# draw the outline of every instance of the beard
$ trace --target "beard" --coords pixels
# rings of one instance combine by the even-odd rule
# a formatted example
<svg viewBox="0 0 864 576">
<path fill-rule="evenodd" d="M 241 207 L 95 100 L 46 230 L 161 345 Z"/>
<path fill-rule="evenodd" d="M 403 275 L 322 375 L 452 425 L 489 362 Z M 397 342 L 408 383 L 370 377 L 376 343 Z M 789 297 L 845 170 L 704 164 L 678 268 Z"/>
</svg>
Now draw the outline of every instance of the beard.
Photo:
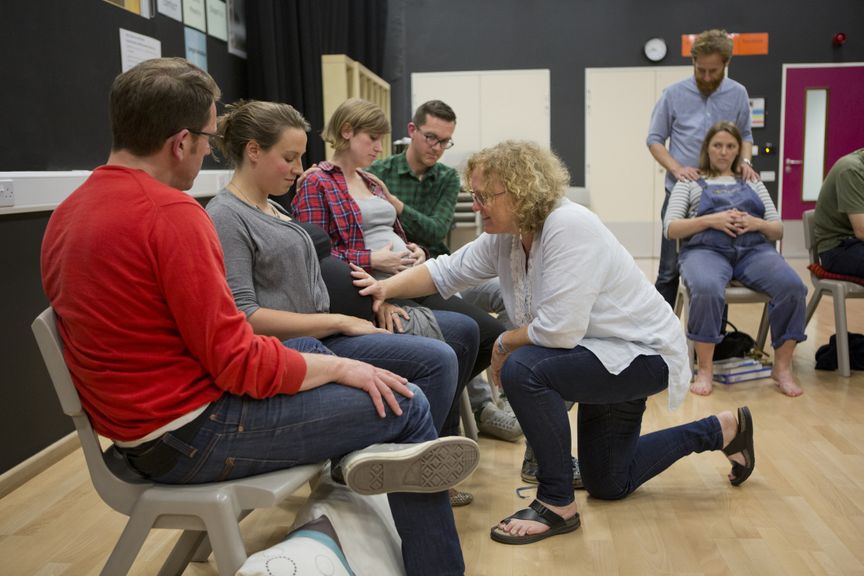
<svg viewBox="0 0 864 576">
<path fill-rule="evenodd" d="M 711 81 L 705 81 L 701 79 L 697 78 L 695 79 L 698 88 L 701 94 L 705 96 L 710 96 L 719 87 L 723 80 L 723 76 L 718 79 Z"/>
</svg>

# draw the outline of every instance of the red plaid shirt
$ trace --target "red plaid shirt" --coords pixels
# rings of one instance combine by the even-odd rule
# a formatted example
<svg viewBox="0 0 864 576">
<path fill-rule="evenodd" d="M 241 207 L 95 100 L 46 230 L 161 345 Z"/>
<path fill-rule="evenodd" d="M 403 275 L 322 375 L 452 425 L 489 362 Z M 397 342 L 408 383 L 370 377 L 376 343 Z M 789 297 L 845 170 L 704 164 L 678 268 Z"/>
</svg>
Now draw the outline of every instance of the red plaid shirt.
<svg viewBox="0 0 864 576">
<path fill-rule="evenodd" d="M 362 228 L 362 215 L 359 207 L 349 193 L 344 175 L 339 167 L 325 161 L 319 164 L 319 170 L 312 173 L 305 179 L 292 202 L 292 211 L 297 220 L 317 225 L 329 233 L 333 255 L 348 262 L 353 263 L 371 272 L 371 250 L 366 249 L 365 240 Z M 383 192 L 364 172 L 357 171 L 373 194 L 385 199 Z M 407 238 L 397 216 L 393 226 L 394 230 L 407 244 Z"/>
</svg>

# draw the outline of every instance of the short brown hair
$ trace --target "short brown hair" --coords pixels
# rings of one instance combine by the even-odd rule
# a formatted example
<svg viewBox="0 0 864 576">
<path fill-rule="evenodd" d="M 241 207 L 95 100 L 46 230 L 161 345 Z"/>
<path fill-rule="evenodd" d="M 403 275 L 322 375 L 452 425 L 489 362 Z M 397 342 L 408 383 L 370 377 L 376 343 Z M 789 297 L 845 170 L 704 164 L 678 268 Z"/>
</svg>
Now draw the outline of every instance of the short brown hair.
<svg viewBox="0 0 864 576">
<path fill-rule="evenodd" d="M 138 156 L 146 156 L 159 150 L 167 138 L 185 128 L 195 130 L 203 129 L 210 118 L 210 108 L 220 97 L 220 90 L 210 75 L 183 59 L 174 57 L 152 59 L 143 62 L 116 77 L 112 85 L 110 96 L 110 111 L 112 127 L 112 150 L 126 150 Z"/>
<path fill-rule="evenodd" d="M 357 98 L 351 98 L 339 105 L 330 118 L 322 134 L 324 141 L 332 145 L 335 151 L 339 151 L 348 147 L 348 141 L 342 135 L 342 130 L 347 126 L 355 133 L 364 132 L 378 136 L 390 133 L 390 124 L 382 109 L 370 101 Z"/>
<path fill-rule="evenodd" d="M 292 128 L 308 132 L 311 126 L 298 111 L 289 104 L 250 100 L 241 100 L 226 106 L 226 111 L 218 120 L 218 137 L 215 144 L 221 156 L 225 158 L 233 168 L 243 164 L 245 145 L 253 139 L 265 150 L 271 148 L 279 139 L 285 129 Z"/>
<path fill-rule="evenodd" d="M 730 60 L 733 50 L 733 41 L 729 34 L 725 30 L 713 29 L 700 33 L 695 39 L 691 48 L 691 55 L 694 59 L 699 56 L 714 54 L 719 54 L 723 62 L 726 63 Z"/>
<path fill-rule="evenodd" d="M 451 107 L 442 101 L 438 100 L 431 100 L 420 105 L 416 110 L 412 120 L 413 124 L 418 127 L 425 125 L 427 121 L 427 116 L 432 116 L 440 119 L 446 122 L 456 122 L 456 117 L 455 113 Z"/>
<path fill-rule="evenodd" d="M 510 195 L 513 203 L 516 222 L 521 232 L 532 233 L 540 229 L 544 221 L 564 195 L 570 180 L 569 173 L 565 165 L 555 153 L 533 142 L 508 140 L 475 153 L 468 158 L 464 173 L 465 180 L 469 182 L 472 174 L 477 173 L 487 182 L 499 182 Z"/>
<path fill-rule="evenodd" d="M 727 132 L 735 138 L 739 147 L 738 153 L 732 164 L 731 169 L 736 174 L 739 168 L 743 143 L 741 134 L 736 125 L 730 121 L 719 121 L 708 130 L 701 146 L 699 160 L 699 170 L 708 177 L 712 177 L 717 175 L 716 171 L 711 167 L 708 151 L 710 142 L 715 135 L 720 132 Z"/>
</svg>

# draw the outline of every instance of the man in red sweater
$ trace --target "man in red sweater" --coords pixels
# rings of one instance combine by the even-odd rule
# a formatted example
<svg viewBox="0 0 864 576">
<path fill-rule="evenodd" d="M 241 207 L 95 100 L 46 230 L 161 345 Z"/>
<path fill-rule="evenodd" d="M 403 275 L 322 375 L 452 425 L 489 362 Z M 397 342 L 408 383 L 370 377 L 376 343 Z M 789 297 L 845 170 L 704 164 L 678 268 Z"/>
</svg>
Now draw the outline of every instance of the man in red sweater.
<svg viewBox="0 0 864 576">
<path fill-rule="evenodd" d="M 403 543 L 403 558 L 409 574 L 462 574 L 464 565 L 446 490 L 473 472 L 478 457 L 476 444 L 464 438 L 437 439 L 423 392 L 400 376 L 357 360 L 335 357 L 314 338 L 294 339 L 291 350 L 276 338 L 257 336 L 236 307 L 224 276 L 223 254 L 214 229 L 204 209 L 182 190 L 189 190 L 210 150 L 208 138 L 215 136 L 218 87 L 208 74 L 179 58 L 149 60 L 116 77 L 111 90 L 112 151 L 106 165 L 95 169 L 86 182 L 55 210 L 45 233 L 41 259 L 44 289 L 57 315 L 66 360 L 84 406 L 96 430 L 113 441 L 135 470 L 160 483 L 203 483 L 241 477 L 342 456 L 342 469 L 347 485 L 363 493 L 390 491 L 391 510 Z M 384 469 L 383 489 L 373 473 Z"/>
</svg>

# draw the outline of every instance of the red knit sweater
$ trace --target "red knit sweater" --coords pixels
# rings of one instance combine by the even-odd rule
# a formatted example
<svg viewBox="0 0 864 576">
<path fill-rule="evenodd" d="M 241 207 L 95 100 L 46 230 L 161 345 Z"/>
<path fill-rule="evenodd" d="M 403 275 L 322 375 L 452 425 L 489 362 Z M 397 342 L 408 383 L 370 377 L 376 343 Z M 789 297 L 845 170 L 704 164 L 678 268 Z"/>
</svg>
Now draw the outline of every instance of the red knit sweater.
<svg viewBox="0 0 864 576">
<path fill-rule="evenodd" d="M 237 310 L 225 279 L 223 254 L 212 224 L 204 209 L 190 196 L 159 182 L 143 172 L 113 165 L 96 169 L 86 182 L 59 206 L 50 219 L 43 241 L 41 263 L 44 289 L 57 315 L 66 360 L 83 404 L 98 433 L 119 441 L 135 440 L 227 392 L 259 398 L 298 391 L 305 375 L 306 365 L 299 353 L 286 349 L 277 338 L 255 336 L 244 315 Z"/>
</svg>

